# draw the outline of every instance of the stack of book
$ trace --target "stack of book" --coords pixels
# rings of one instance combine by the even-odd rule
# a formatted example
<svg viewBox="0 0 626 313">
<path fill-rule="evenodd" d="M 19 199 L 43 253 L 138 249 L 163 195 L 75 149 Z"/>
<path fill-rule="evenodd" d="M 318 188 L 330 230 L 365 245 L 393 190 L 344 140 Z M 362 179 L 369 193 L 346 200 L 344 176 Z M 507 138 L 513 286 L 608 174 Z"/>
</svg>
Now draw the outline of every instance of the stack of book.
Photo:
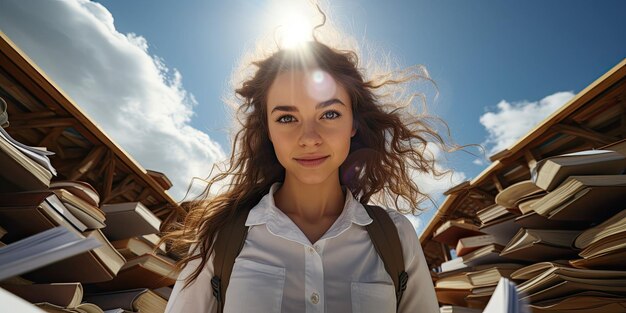
<svg viewBox="0 0 626 313">
<path fill-rule="evenodd" d="M 166 303 L 178 273 L 175 269 L 173 260 L 165 256 L 164 246 L 156 247 L 161 222 L 152 212 L 139 202 L 133 202 L 101 205 L 98 193 L 90 184 L 82 181 L 52 181 L 52 177 L 56 174 L 47 156 L 52 154 L 44 149 L 29 147 L 17 142 L 0 127 L 0 290 L 11 302 L 1 307 L 9 310 L 20 307 L 22 302 L 13 300 L 16 296 L 31 303 L 33 311 L 58 312 L 101 312 L 105 310 L 115 312 L 164 312 Z"/>
<path fill-rule="evenodd" d="M 439 301 L 448 305 L 481 309 L 485 307 L 498 277 L 506 277 L 519 284 L 520 300 L 527 302 L 534 312 L 621 312 L 626 310 L 626 266 L 623 260 L 626 256 L 626 156 L 611 150 L 594 150 L 552 157 L 540 161 L 531 173 L 531 180 L 520 182 L 503 190 L 496 196 L 494 204 L 478 212 L 479 225 L 468 225 L 454 221 L 441 225 L 432 238 L 455 248 L 456 258 L 443 263 L 435 285 Z M 476 275 L 486 275 L 490 278 L 477 282 Z"/>
</svg>

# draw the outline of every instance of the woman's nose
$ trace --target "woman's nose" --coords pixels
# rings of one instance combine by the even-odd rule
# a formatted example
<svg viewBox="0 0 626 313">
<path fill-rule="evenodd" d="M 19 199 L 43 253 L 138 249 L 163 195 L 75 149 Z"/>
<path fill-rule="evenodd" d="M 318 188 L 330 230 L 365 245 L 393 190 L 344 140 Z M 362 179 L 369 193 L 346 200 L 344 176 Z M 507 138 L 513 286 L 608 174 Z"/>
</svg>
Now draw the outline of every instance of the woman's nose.
<svg viewBox="0 0 626 313">
<path fill-rule="evenodd" d="M 322 141 L 318 131 L 317 132 L 316 126 L 311 123 L 305 123 L 302 128 L 302 132 L 299 139 L 299 143 L 301 146 L 312 145 L 319 145 Z"/>
</svg>

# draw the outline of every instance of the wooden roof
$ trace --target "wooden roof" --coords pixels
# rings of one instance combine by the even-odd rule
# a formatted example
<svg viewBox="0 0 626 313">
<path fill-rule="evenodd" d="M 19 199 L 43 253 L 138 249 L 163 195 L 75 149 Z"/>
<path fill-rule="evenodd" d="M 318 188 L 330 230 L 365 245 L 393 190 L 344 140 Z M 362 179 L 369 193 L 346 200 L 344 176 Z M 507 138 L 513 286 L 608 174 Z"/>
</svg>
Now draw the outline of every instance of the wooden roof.
<svg viewBox="0 0 626 313">
<path fill-rule="evenodd" d="M 173 212 L 179 212 L 183 210 L 164 189 L 167 185 L 167 178 L 157 181 L 158 175 L 151 175 L 118 145 L 75 104 L 58 86 L 4 34 L 0 31 L 0 96 L 7 101 L 10 125 L 6 130 L 11 136 L 27 145 L 45 147 L 57 154 L 51 157 L 51 164 L 57 169 L 58 176 L 52 180 L 81 180 L 90 183 L 101 195 L 101 204 L 135 201 L 140 201 L 163 220 L 174 216 Z"/>
<path fill-rule="evenodd" d="M 574 98 L 548 117 L 510 147 L 490 157 L 492 163 L 475 178 L 452 188 L 446 192 L 446 198 L 421 235 L 420 240 L 430 268 L 438 267 L 440 263 L 449 259 L 449 248 L 432 239 L 432 234 L 441 224 L 450 219 L 464 217 L 476 219 L 476 211 L 494 203 L 494 199 L 498 192 L 510 185 L 530 178 L 530 168 L 534 167 L 537 161 L 550 156 L 589 149 L 595 149 L 626 138 L 626 58 L 578 94 Z"/>
</svg>

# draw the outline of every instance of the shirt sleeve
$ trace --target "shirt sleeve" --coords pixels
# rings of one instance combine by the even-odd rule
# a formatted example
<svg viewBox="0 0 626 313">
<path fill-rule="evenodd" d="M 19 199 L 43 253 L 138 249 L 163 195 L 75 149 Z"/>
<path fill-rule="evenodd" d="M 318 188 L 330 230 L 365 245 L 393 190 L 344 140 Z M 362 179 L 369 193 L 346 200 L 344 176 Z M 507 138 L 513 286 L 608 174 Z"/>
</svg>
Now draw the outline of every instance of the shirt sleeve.
<svg viewBox="0 0 626 313">
<path fill-rule="evenodd" d="M 428 266 L 418 238 L 415 229 L 407 217 L 398 213 L 391 215 L 398 229 L 403 248 L 403 253 L 405 261 L 405 270 L 408 275 L 408 280 L 406 288 L 401 299 L 398 312 L 403 313 L 415 312 L 430 313 L 439 313 L 439 307 Z"/>
<path fill-rule="evenodd" d="M 197 278 L 184 289 L 185 280 L 189 275 L 193 273 L 200 263 L 201 259 L 197 259 L 189 262 L 181 272 L 174 286 L 173 290 L 166 307 L 165 313 L 210 313 L 217 312 L 217 302 L 213 295 L 211 285 L 211 280 L 213 276 L 213 256 L 212 254 Z"/>
</svg>

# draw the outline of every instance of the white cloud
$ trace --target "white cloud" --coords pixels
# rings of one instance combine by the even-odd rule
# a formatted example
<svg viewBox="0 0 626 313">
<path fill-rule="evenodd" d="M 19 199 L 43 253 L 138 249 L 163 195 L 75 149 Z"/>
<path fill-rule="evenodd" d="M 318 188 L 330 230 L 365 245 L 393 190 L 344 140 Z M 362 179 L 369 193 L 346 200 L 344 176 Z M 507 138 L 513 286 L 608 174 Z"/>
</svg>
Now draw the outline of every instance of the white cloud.
<svg viewBox="0 0 626 313">
<path fill-rule="evenodd" d="M 536 102 L 522 101 L 510 103 L 505 100 L 498 102 L 496 112 L 487 112 L 480 117 L 480 122 L 488 132 L 488 136 L 483 145 L 488 148 L 490 156 L 504 149 L 508 148 L 540 122 L 575 96 L 572 91 L 554 93 Z"/>
<path fill-rule="evenodd" d="M 412 224 L 418 234 L 422 233 L 423 226 L 428 224 L 434 213 L 442 203 L 445 197 L 442 193 L 466 180 L 466 176 L 464 172 L 456 171 L 451 171 L 444 175 L 437 178 L 430 174 L 411 172 L 412 180 L 415 181 L 421 192 L 430 196 L 435 203 L 433 204 L 427 200 L 421 204 L 421 208 L 426 210 L 416 216 L 409 214 L 405 215 Z M 436 160 L 435 166 L 437 171 L 443 172 L 449 169 L 446 165 L 445 155 L 437 145 L 429 143 L 426 148 L 426 153 L 429 158 L 432 157 Z M 402 210 L 408 209 L 409 204 L 404 199 L 400 198 L 398 203 Z M 395 203 L 393 199 L 388 198 L 386 203 L 391 204 Z"/>
<path fill-rule="evenodd" d="M 471 162 L 474 164 L 480 166 L 484 165 L 486 163 L 481 159 L 475 159 Z"/>
<path fill-rule="evenodd" d="M 85 0 L 49 1 L 33 1 L 7 0 L 0 3 L 0 28 L 62 89 L 117 143 L 144 167 L 163 172 L 171 179 L 174 185 L 170 192 L 175 199 L 181 199 L 193 176 L 207 177 L 214 162 L 226 158 L 221 146 L 206 134 L 190 125 L 196 100 L 183 86 L 181 73 L 174 69 L 170 70 L 163 60 L 149 53 L 147 39 L 135 34 L 121 34 L 115 28 L 112 14 L 101 4 Z"/>
</svg>

